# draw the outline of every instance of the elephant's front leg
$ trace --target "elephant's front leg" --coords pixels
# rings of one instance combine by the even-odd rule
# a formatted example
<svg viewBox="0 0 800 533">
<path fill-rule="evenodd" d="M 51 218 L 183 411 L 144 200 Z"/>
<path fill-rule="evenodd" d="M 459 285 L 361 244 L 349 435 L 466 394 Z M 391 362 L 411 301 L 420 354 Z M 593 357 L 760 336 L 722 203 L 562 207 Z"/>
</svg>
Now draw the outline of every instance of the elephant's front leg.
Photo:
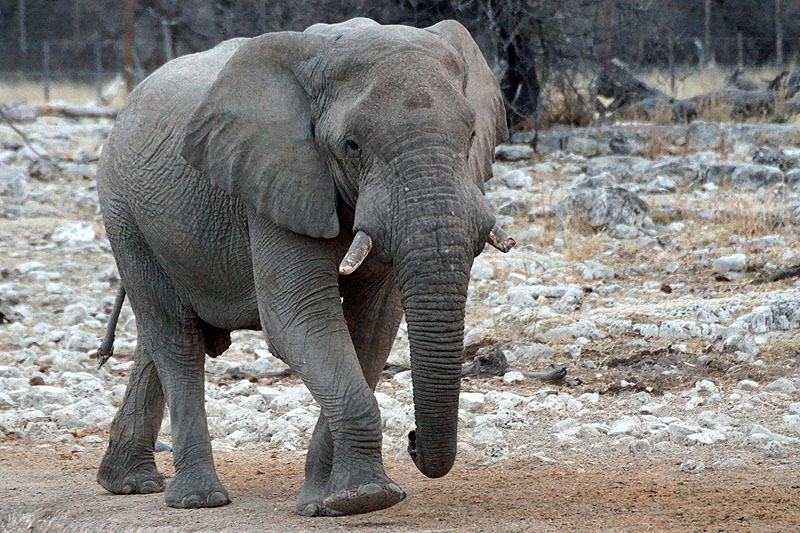
<svg viewBox="0 0 800 533">
<path fill-rule="evenodd" d="M 332 471 L 325 491 L 324 506 L 337 513 L 352 514 L 380 510 L 396 504 L 405 497 L 403 491 L 385 475 L 381 455 L 381 421 L 377 402 L 361 370 L 342 309 L 337 282 L 337 267 L 333 253 L 314 239 L 304 237 L 276 227 L 267 221 L 253 215 L 249 220 L 255 280 L 262 325 L 273 349 L 302 379 L 319 405 L 328 422 L 333 442 Z"/>
<path fill-rule="evenodd" d="M 340 288 L 343 298 L 342 305 L 350 334 L 364 376 L 371 390 L 375 389 L 397 333 L 402 314 L 400 299 L 392 272 L 373 262 L 368 262 L 350 276 L 340 278 Z M 333 463 L 334 445 L 325 414 L 320 414 L 308 451 L 305 468 L 306 479 L 300 496 L 297 502 L 297 513 L 307 516 L 314 516 L 334 514 L 324 506 L 323 502 Z"/>
</svg>

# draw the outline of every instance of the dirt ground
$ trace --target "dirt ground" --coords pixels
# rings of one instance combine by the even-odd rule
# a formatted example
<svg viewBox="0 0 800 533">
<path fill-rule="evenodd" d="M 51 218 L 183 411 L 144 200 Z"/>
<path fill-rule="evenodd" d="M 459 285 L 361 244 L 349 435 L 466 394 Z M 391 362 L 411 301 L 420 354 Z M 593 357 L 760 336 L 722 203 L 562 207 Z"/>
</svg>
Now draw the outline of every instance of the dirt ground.
<svg viewBox="0 0 800 533">
<path fill-rule="evenodd" d="M 93 479 L 102 453 L 102 445 L 89 446 L 81 456 L 64 456 L 51 446 L 34 447 L 20 442 L 0 448 L 0 531 L 8 531 L 364 531 L 485 531 L 489 532 L 556 531 L 719 531 L 788 532 L 800 530 L 800 478 L 794 468 L 765 471 L 753 468 L 738 472 L 711 469 L 699 475 L 680 474 L 670 461 L 611 462 L 578 456 L 566 463 L 518 462 L 492 466 L 457 465 L 443 480 L 424 479 L 410 463 L 388 462 L 386 471 L 403 486 L 409 496 L 403 503 L 383 512 L 340 518 L 305 518 L 294 515 L 294 500 L 302 484 L 303 460 L 279 458 L 256 452 L 216 452 L 217 468 L 234 501 L 223 509 L 181 510 L 167 508 L 161 495 L 115 496 L 105 492 Z M 160 469 L 169 477 L 171 454 L 157 454 Z"/>
<path fill-rule="evenodd" d="M 514 369 L 537 372 L 567 366 L 567 380 L 560 384 L 489 377 L 464 377 L 462 391 L 480 394 L 487 407 L 462 408 L 460 451 L 454 470 L 442 480 L 425 479 L 404 456 L 412 385 L 386 376 L 378 391 L 398 405 L 385 408 L 386 472 L 407 491 L 408 500 L 386 511 L 351 518 L 302 518 L 293 513 L 303 479 L 303 458 L 289 441 L 271 440 L 291 405 L 247 409 L 258 422 L 259 442 L 229 440 L 242 426 L 226 413 L 238 413 L 248 392 L 229 392 L 248 380 L 284 395 L 300 383 L 295 376 L 266 376 L 266 346 L 255 334 L 234 334 L 234 346 L 208 372 L 208 402 L 219 474 L 234 502 L 223 508 L 185 511 L 167 508 L 161 494 L 122 497 L 108 494 L 94 481 L 104 444 L 86 444 L 85 438 L 101 434 L 122 398 L 136 331 L 131 315 L 120 322 L 115 357 L 100 374 L 87 356 L 100 344 L 115 288 L 113 262 L 97 212 L 94 163 L 72 164 L 98 152 L 111 123 L 91 120 L 81 124 L 48 118 L 24 127 L 70 173 L 54 182 L 29 179 L 29 191 L 20 200 L 0 199 L 0 294 L 23 318 L 0 333 L 0 363 L 10 370 L 5 409 L 10 413 L 0 439 L 0 531 L 121 531 L 357 531 L 572 532 L 709 531 L 800 532 L 800 431 L 792 420 L 799 415 L 800 390 L 786 380 L 798 377 L 800 334 L 785 309 L 796 309 L 797 277 L 771 278 L 800 261 L 800 242 L 785 188 L 753 191 L 724 185 L 707 190 L 672 173 L 724 168 L 754 153 L 690 154 L 686 145 L 663 144 L 645 125 L 635 133 L 619 130 L 625 139 L 653 138 L 651 146 L 622 166 L 632 174 L 638 155 L 651 159 L 679 182 L 673 192 L 645 193 L 658 234 L 620 240 L 578 225 L 557 229 L 553 208 L 591 161 L 571 154 L 542 156 L 520 164 L 535 185 L 520 189 L 496 183 L 487 189 L 493 208 L 517 215 L 505 227 L 521 244 L 509 259 L 488 251 L 466 313 L 470 356 L 522 351 L 510 364 Z M 539 283 L 551 288 L 581 287 L 581 302 L 561 304 L 561 297 L 537 297 L 536 302 L 519 304 L 508 299 L 510 289 Z M 298 439 L 297 449 L 304 450 L 318 412 L 308 397 L 294 414 Z M 62 391 L 64 412 L 52 418 L 52 406 L 35 396 L 20 402 L 35 381 Z M 546 338 L 548 331 L 587 319 L 603 333 L 592 338 Z M 713 260 L 734 253 L 747 254 L 747 270 L 725 278 L 713 275 Z M 89 222 L 95 233 L 93 240 L 55 241 L 57 228 Z M 739 325 L 749 331 L 743 341 L 724 345 L 729 337 L 697 331 Z M 760 307 L 779 305 L 784 311 L 765 321 L 736 322 Z M 691 427 L 706 437 L 712 429 L 714 444 L 688 443 L 682 432 Z M 681 473 L 678 466 L 688 459 L 702 461 L 706 470 L 698 474 Z M 65 321 L 64 310 L 74 303 L 84 307 L 82 320 Z M 160 470 L 171 477 L 171 453 L 157 454 Z M 476 441 L 484 429 L 504 447 L 491 448 Z M 684 321 L 685 334 L 663 333 L 667 322 Z M 584 275 L 585 266 L 598 262 L 612 274 Z M 74 407 L 89 393 L 100 411 Z M 489 398 L 493 392 L 518 395 L 519 403 Z M 724 459 L 739 459 L 742 471 L 722 468 Z M 30 161 L 19 155 L 18 170 L 28 177 Z M 638 187 L 658 177 L 652 172 L 629 184 Z M 648 454 L 635 455 L 629 445 L 647 443 Z M 395 344 L 395 354 L 407 354 L 407 337 Z M 575 139 L 595 143 L 586 132 L 576 131 Z M 543 357 L 538 341 L 546 343 L 553 355 Z M 620 421 L 635 429 L 610 431 Z M 240 451 L 250 443 L 268 451 Z M 13 140 L 18 135 L 6 128 L 0 135 Z M 684 425 L 664 436 L 673 421 Z M 169 423 L 160 437 L 169 441 Z"/>
</svg>

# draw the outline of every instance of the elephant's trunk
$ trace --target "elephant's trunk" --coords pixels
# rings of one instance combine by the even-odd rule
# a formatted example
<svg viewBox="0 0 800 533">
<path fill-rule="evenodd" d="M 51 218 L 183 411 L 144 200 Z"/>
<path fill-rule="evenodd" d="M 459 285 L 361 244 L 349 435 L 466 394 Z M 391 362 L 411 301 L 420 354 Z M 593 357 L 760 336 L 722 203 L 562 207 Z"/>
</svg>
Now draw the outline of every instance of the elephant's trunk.
<svg viewBox="0 0 800 533">
<path fill-rule="evenodd" d="M 452 468 L 456 454 L 458 410 L 463 345 L 465 309 L 470 270 L 473 257 L 472 214 L 465 198 L 452 192 L 429 188 L 423 198 L 412 199 L 401 227 L 395 229 L 401 240 L 394 253 L 394 263 L 408 327 L 416 421 L 416 430 L 409 433 L 409 452 L 419 470 L 430 478 L 442 477 Z"/>
</svg>

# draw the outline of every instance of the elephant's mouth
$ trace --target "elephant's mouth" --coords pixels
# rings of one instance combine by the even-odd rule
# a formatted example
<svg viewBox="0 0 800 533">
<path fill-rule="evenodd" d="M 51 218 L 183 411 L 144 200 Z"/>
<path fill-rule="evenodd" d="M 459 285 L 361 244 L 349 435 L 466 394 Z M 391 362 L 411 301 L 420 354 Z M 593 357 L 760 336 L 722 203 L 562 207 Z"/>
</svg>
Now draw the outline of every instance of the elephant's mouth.
<svg viewBox="0 0 800 533">
<path fill-rule="evenodd" d="M 373 244 L 372 238 L 366 232 L 359 230 L 356 234 L 350 247 L 339 265 L 339 273 L 342 275 L 348 275 L 353 273 L 362 264 L 369 254 L 372 248 Z M 487 243 L 502 252 L 507 253 L 516 245 L 516 241 L 497 225 L 494 225 L 487 239 Z"/>
</svg>

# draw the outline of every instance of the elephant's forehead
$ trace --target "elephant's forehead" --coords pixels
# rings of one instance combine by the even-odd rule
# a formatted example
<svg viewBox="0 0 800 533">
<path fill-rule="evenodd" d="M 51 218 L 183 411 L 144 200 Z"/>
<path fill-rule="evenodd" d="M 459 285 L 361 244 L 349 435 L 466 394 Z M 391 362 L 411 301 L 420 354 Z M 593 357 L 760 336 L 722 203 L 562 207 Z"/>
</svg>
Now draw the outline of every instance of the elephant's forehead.
<svg viewBox="0 0 800 533">
<path fill-rule="evenodd" d="M 324 54 L 327 61 L 326 76 L 335 79 L 346 79 L 363 75 L 367 72 L 376 77 L 418 72 L 420 76 L 431 70 L 442 72 L 455 77 L 463 76 L 464 70 L 463 60 L 448 43 L 438 36 L 425 30 L 401 26 L 378 26 L 357 28 L 330 38 Z"/>
</svg>

